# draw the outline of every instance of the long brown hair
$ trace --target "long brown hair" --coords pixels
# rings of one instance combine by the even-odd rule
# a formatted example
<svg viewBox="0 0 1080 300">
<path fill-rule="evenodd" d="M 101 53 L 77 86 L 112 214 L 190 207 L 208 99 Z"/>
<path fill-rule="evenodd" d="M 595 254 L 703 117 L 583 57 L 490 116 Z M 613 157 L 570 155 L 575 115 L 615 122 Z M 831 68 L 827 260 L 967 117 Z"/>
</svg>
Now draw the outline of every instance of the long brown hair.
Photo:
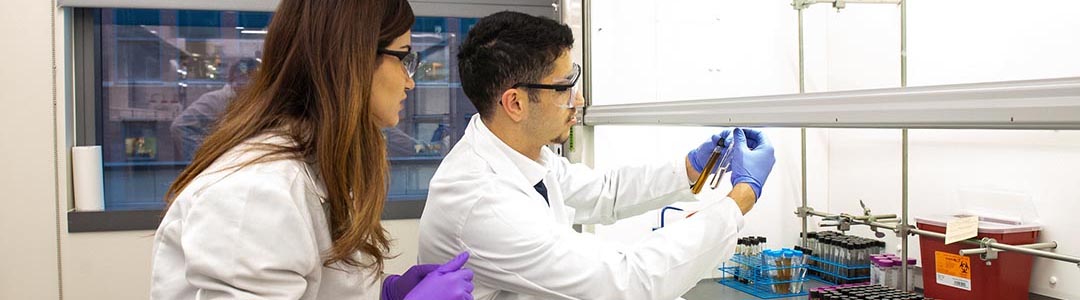
<svg viewBox="0 0 1080 300">
<path fill-rule="evenodd" d="M 239 167 L 258 162 L 281 159 L 314 159 L 319 165 L 319 174 L 327 189 L 328 217 L 333 245 L 324 262 L 326 267 L 337 262 L 374 269 L 376 273 L 381 273 L 389 251 L 389 242 L 386 231 L 381 225 L 381 215 L 386 199 L 389 175 L 385 141 L 371 109 L 371 87 L 379 57 L 375 50 L 387 47 L 394 39 L 408 31 L 414 22 L 413 12 L 406 0 L 282 0 L 274 15 L 265 40 L 263 62 L 249 86 L 228 107 L 223 117 L 196 153 L 192 162 L 171 185 L 166 195 L 166 204 L 171 204 L 182 190 L 223 154 L 251 138 L 264 133 L 274 133 L 290 138 L 296 145 L 267 145 L 272 151 L 256 160 L 241 163 Z M 357 261 L 353 256 L 358 250 L 374 259 L 368 262 Z"/>
</svg>

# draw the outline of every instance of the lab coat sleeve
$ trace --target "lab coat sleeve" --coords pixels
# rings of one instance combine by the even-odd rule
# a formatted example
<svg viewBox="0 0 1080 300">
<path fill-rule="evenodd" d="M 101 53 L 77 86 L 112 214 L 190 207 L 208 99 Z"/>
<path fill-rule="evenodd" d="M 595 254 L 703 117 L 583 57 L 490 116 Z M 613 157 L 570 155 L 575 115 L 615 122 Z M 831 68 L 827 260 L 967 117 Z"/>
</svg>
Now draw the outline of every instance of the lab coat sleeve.
<svg viewBox="0 0 1080 300">
<path fill-rule="evenodd" d="M 187 280 L 197 289 L 197 299 L 299 299 L 304 295 L 307 282 L 304 274 L 312 274 L 321 264 L 309 211 L 303 203 L 304 187 L 295 175 L 287 176 L 267 174 L 269 176 L 230 176 L 201 192 L 190 206 L 184 219 L 185 225 L 181 238 L 185 254 Z"/>
<path fill-rule="evenodd" d="M 552 226 L 548 217 L 527 206 L 515 205 L 510 202 L 529 201 L 525 195 L 518 196 L 504 191 L 486 191 L 486 195 L 502 195 L 502 201 L 482 200 L 476 205 L 462 228 L 463 245 L 472 255 L 468 266 L 475 269 L 475 281 L 498 289 L 550 299 L 674 299 L 685 293 L 697 283 L 701 276 L 732 255 L 736 238 L 743 221 L 741 212 L 732 199 L 709 199 L 697 214 L 687 219 L 656 231 L 641 233 L 648 236 L 630 248 L 619 248 L 589 235 L 581 234 L 561 226 Z"/>
<path fill-rule="evenodd" d="M 647 164 L 627 166 L 608 171 L 596 171 L 582 164 L 574 164 L 561 157 L 552 167 L 564 193 L 564 202 L 575 209 L 574 224 L 611 224 L 617 220 L 638 215 L 678 201 L 696 201 L 689 189 L 690 182 L 686 175 L 685 162 L 681 161 L 677 162 Z"/>
</svg>

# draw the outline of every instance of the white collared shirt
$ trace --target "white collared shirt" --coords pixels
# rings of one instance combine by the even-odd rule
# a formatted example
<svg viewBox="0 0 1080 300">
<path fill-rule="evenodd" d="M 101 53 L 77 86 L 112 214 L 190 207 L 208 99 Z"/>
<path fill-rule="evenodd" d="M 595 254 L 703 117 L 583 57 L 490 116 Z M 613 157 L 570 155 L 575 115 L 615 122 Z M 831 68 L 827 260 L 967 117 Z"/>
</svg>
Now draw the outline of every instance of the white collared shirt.
<svg viewBox="0 0 1080 300">
<path fill-rule="evenodd" d="M 679 201 L 693 201 L 683 161 L 650 165 L 630 166 L 606 172 L 598 172 L 580 164 L 573 164 L 543 147 L 539 161 L 533 161 L 513 150 L 490 131 L 478 116 L 474 116 L 461 140 L 446 157 L 430 183 L 428 200 L 420 223 L 420 263 L 443 263 L 464 250 L 471 254 L 467 267 L 475 271 L 475 299 L 675 299 L 697 284 L 701 276 L 732 254 L 743 217 L 737 205 L 731 199 L 705 199 L 701 210 L 692 217 L 652 232 L 642 232 L 646 237 L 632 247 L 620 247 L 572 230 L 572 224 L 607 224 Z M 547 186 L 550 208 L 534 187 L 539 176 Z"/>
</svg>

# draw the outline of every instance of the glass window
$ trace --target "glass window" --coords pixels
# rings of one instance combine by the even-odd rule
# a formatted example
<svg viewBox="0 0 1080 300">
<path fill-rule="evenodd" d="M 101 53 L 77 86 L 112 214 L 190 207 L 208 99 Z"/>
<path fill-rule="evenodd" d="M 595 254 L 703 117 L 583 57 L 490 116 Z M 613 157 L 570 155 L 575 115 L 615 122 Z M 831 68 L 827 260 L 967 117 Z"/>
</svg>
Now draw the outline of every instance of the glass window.
<svg viewBox="0 0 1080 300">
<path fill-rule="evenodd" d="M 95 129 L 98 142 L 103 145 L 106 210 L 161 209 L 168 186 L 189 162 L 228 102 L 235 98 L 235 89 L 246 84 L 252 72 L 259 66 L 265 32 L 271 17 L 270 13 L 250 12 L 124 9 L 93 9 L 94 46 L 99 60 L 100 77 L 93 83 L 101 89 L 96 113 L 100 118 Z M 456 52 L 464 33 L 477 19 L 429 17 L 418 17 L 413 30 L 413 46 L 420 55 L 422 64 L 416 75 L 417 88 L 411 91 L 399 125 L 384 131 L 388 139 L 391 167 L 390 200 L 395 201 L 423 201 L 426 197 L 428 183 L 443 156 L 462 135 L 469 118 L 475 111 L 462 92 L 456 69 Z"/>
<path fill-rule="evenodd" d="M 398 126 L 386 130 L 391 164 L 391 184 L 389 196 L 390 201 L 421 201 L 426 199 L 428 184 L 442 158 L 461 137 L 470 117 L 477 111 L 464 95 L 458 75 L 456 55 L 461 42 L 468 29 L 464 24 L 474 24 L 477 19 L 460 18 L 418 17 L 412 31 L 412 45 L 422 61 L 415 76 L 416 88 L 410 92 Z"/>
</svg>

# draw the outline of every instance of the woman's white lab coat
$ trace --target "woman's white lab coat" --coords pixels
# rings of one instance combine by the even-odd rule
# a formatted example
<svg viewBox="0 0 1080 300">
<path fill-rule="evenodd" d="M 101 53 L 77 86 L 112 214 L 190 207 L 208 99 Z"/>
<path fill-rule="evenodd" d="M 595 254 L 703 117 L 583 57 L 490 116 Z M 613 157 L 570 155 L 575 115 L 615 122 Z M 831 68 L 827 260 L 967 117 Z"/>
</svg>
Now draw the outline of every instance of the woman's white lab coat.
<svg viewBox="0 0 1080 300">
<path fill-rule="evenodd" d="M 644 238 L 632 247 L 620 248 L 591 236 L 572 231 L 571 224 L 607 223 L 646 212 L 680 200 L 693 200 L 683 161 L 661 164 L 628 167 L 608 172 L 596 172 L 583 165 L 573 164 L 544 148 L 540 162 L 533 161 L 515 151 L 492 134 L 475 115 L 461 140 L 442 162 L 430 184 L 429 195 L 420 224 L 420 243 L 419 256 L 421 263 L 444 262 L 463 250 L 472 254 L 466 267 L 474 269 L 475 299 L 675 299 L 687 291 L 721 261 L 731 256 L 743 217 L 737 205 L 731 199 L 708 199 L 696 215 L 653 232 L 642 231 Z M 541 180 L 546 184 L 550 207 L 534 186 Z"/>
<path fill-rule="evenodd" d="M 163 219 L 155 235 L 150 299 L 379 299 L 383 275 L 341 264 L 325 267 L 323 254 L 328 253 L 332 243 L 322 199 L 325 191 L 314 167 L 302 161 L 293 159 L 259 163 L 236 169 L 228 168 L 257 157 L 265 152 L 250 148 L 252 142 L 284 144 L 289 141 L 282 137 L 264 135 L 252 139 L 225 154 L 184 189 L 178 196 Z"/>
</svg>

